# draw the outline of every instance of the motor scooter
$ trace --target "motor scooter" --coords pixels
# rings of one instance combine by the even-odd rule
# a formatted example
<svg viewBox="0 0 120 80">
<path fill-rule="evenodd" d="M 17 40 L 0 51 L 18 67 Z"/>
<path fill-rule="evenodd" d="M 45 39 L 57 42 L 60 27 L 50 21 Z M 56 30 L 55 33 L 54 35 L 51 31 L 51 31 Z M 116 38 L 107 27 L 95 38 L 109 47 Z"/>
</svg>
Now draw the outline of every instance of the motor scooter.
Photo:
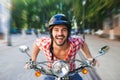
<svg viewBox="0 0 120 80">
<path fill-rule="evenodd" d="M 55 80 L 69 80 L 69 77 L 75 74 L 80 72 L 84 74 L 87 74 L 89 72 L 88 69 L 89 68 L 93 67 L 93 63 L 87 60 L 80 60 L 78 59 L 66 61 L 61 60 L 55 61 L 48 61 L 36 62 L 35 65 L 34 64 L 32 61 L 31 56 L 28 52 L 30 50 L 28 46 L 24 45 L 21 45 L 19 48 L 19 50 L 23 53 L 27 54 L 28 58 L 29 56 L 29 60 L 30 61 L 26 62 L 34 66 L 32 66 L 33 67 L 30 68 L 35 70 L 35 76 L 38 77 L 42 75 L 40 74 L 45 75 L 54 76 L 55 78 Z M 106 45 L 100 48 L 100 49 L 94 58 L 95 59 L 100 56 L 106 54 L 109 49 L 109 46 L 106 46 Z M 71 61 L 73 62 L 77 62 L 79 63 L 79 67 L 75 67 L 77 68 L 71 71 L 70 68 L 69 64 L 67 64 Z M 49 63 L 53 65 L 52 66 L 51 68 L 49 67 L 48 66 Z"/>
</svg>

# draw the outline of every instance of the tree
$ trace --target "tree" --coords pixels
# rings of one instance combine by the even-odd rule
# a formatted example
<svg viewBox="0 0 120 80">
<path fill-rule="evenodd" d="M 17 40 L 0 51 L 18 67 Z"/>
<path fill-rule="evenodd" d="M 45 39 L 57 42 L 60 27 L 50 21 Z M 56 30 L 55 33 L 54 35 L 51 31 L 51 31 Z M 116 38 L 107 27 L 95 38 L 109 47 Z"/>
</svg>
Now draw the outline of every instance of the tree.
<svg viewBox="0 0 120 80">
<path fill-rule="evenodd" d="M 49 22 L 50 17 L 57 13 L 63 13 L 68 16 L 68 17 L 72 22 L 72 20 L 75 15 L 75 18 L 79 26 L 81 26 L 81 23 L 83 19 L 83 9 L 82 0 L 12 0 L 13 4 L 14 8 L 13 6 L 12 12 L 13 22 L 18 28 L 22 28 L 20 27 L 23 26 L 23 20 L 24 22 L 22 15 L 23 17 L 23 11 L 25 11 L 26 18 L 25 22 L 28 26 L 28 28 L 40 28 L 44 27 L 47 22 L 48 24 L 48 20 Z M 113 14 L 118 13 L 119 13 L 120 3 L 120 1 L 118 0 L 87 0 L 85 7 L 85 28 L 89 28 L 87 27 L 90 26 L 90 28 L 94 28 L 99 29 L 97 28 L 102 28 L 102 21 L 107 17 Z"/>
</svg>

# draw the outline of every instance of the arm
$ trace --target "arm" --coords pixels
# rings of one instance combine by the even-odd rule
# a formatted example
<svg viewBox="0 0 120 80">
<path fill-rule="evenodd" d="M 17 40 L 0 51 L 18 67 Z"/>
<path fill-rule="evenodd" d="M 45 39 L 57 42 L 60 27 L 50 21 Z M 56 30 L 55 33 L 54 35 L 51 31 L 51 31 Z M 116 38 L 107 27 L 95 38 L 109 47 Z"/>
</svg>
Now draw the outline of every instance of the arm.
<svg viewBox="0 0 120 80">
<path fill-rule="evenodd" d="M 35 64 L 37 57 L 37 56 L 40 50 L 36 44 L 34 42 L 32 53 L 31 59 L 32 57 L 32 63 L 26 63 L 25 67 L 24 68 L 28 69 L 32 69 L 33 67 L 36 63 Z"/>
<path fill-rule="evenodd" d="M 81 50 L 84 55 L 86 59 L 91 60 L 93 59 L 88 47 L 86 43 L 87 42 L 84 42 L 81 48 Z"/>
<path fill-rule="evenodd" d="M 93 58 L 86 43 L 87 42 L 84 42 L 81 49 L 82 53 L 84 53 L 85 58 L 88 59 L 88 60 L 93 62 L 93 66 L 95 66 L 97 64 L 97 60 Z"/>
<path fill-rule="evenodd" d="M 33 45 L 32 56 L 32 61 L 35 61 L 36 63 L 37 56 L 40 50 L 38 46 L 34 43 Z"/>
</svg>

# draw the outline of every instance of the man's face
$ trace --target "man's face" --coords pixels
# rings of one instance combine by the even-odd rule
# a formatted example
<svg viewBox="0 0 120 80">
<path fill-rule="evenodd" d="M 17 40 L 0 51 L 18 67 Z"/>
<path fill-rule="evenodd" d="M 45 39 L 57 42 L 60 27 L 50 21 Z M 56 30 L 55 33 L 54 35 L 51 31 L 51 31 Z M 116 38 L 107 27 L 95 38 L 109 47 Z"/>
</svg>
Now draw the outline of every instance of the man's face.
<svg viewBox="0 0 120 80">
<path fill-rule="evenodd" d="M 56 44 L 56 45 L 61 46 L 63 46 L 67 41 L 68 34 L 68 30 L 66 26 L 64 25 L 55 25 L 52 30 L 53 42 L 57 43 Z"/>
</svg>

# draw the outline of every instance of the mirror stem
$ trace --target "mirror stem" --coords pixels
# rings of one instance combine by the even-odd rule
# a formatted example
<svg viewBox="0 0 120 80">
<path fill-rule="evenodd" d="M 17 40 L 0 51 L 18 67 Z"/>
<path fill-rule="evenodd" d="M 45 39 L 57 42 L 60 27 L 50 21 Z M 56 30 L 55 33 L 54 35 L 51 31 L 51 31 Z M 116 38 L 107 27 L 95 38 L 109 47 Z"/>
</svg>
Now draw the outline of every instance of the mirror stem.
<svg viewBox="0 0 120 80">
<path fill-rule="evenodd" d="M 27 54 L 31 59 L 31 57 L 27 51 L 24 52 Z"/>
</svg>

